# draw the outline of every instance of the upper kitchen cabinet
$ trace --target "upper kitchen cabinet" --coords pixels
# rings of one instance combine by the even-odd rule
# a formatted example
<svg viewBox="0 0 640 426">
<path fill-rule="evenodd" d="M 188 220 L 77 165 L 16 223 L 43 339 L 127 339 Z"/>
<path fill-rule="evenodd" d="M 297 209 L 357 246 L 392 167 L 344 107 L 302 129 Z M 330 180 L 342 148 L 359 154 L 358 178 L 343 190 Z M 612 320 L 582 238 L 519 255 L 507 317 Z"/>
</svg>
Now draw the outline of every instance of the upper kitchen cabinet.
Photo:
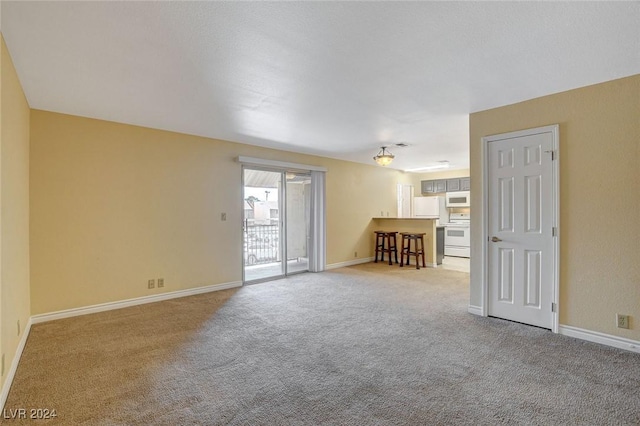
<svg viewBox="0 0 640 426">
<path fill-rule="evenodd" d="M 468 191 L 471 189 L 470 186 L 470 177 L 465 177 L 467 178 L 461 178 L 460 181 L 460 190 L 463 191 Z"/>
<path fill-rule="evenodd" d="M 446 192 L 449 192 L 460 191 L 460 178 L 454 178 L 452 179 L 447 179 L 446 182 Z"/>
<path fill-rule="evenodd" d="M 421 192 L 424 194 L 429 194 L 470 190 L 470 177 L 464 177 L 462 178 L 457 178 L 433 180 L 427 180 L 421 181 Z"/>
<path fill-rule="evenodd" d="M 430 180 L 423 180 L 425 181 L 421 181 L 421 193 L 425 194 L 434 193 L 434 182 L 436 181 Z"/>
<path fill-rule="evenodd" d="M 442 193 L 447 191 L 447 181 L 443 179 L 441 180 L 429 180 L 421 181 L 421 192 L 424 194 Z"/>
</svg>

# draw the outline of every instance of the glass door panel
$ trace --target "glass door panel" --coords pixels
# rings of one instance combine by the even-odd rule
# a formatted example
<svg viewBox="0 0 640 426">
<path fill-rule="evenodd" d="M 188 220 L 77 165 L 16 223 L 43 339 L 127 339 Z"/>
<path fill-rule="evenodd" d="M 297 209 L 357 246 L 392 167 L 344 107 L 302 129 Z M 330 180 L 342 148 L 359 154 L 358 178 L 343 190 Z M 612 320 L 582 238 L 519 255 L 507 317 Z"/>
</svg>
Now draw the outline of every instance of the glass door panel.
<svg viewBox="0 0 640 426">
<path fill-rule="evenodd" d="M 308 251 L 310 232 L 310 200 L 311 176 L 307 173 L 302 173 L 286 172 L 286 221 L 286 274 L 308 271 Z"/>
<path fill-rule="evenodd" d="M 265 280 L 284 275 L 285 271 L 283 259 L 284 248 L 283 250 L 282 207 L 283 196 L 282 192 L 283 172 L 268 171 L 247 168 L 243 170 L 243 213 L 243 257 L 244 281 L 248 282 Z"/>
</svg>

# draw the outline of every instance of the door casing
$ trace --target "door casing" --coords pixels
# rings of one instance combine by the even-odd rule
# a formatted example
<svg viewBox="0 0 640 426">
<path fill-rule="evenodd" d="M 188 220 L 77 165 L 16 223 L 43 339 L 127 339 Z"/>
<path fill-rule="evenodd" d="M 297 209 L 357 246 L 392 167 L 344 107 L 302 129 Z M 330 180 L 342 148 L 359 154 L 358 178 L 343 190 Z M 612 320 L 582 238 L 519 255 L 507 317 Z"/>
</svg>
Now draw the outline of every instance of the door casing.
<svg viewBox="0 0 640 426">
<path fill-rule="evenodd" d="M 556 230 L 556 235 L 553 239 L 553 271 L 552 300 L 555 305 L 555 309 L 552 313 L 552 332 L 558 333 L 559 325 L 559 313 L 560 307 L 559 303 L 560 237 L 560 206 L 559 165 L 560 161 L 559 150 L 559 124 L 540 127 L 483 137 L 481 141 L 481 149 L 483 170 L 482 175 L 482 190 L 483 195 L 482 212 L 483 217 L 481 233 L 482 243 L 481 247 L 482 269 L 482 307 L 481 314 L 488 317 L 489 295 L 489 248 L 489 184 L 489 169 L 488 146 L 489 142 L 510 138 L 514 138 L 543 133 L 552 133 L 552 148 L 554 152 L 554 160 L 552 164 L 552 222 Z"/>
</svg>

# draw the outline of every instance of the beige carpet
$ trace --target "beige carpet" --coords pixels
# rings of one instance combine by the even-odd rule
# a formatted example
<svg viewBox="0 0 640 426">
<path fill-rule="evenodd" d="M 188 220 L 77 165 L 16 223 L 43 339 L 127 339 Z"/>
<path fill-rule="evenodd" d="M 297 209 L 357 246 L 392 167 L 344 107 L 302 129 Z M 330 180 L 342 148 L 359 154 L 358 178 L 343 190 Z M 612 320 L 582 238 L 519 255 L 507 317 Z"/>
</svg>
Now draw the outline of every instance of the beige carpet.
<svg viewBox="0 0 640 426">
<path fill-rule="evenodd" d="M 473 425 L 514 424 L 640 424 L 640 355 L 576 340 L 533 327 L 467 314 L 468 274 L 452 270 L 401 268 L 384 264 L 369 264 L 317 274 L 304 274 L 269 283 L 35 325 L 28 341 L 5 408 L 54 408 L 59 416 L 53 421 L 40 421 L 36 424 L 231 424 L 235 425 L 374 424 L 466 424 Z M 7 424 L 33 423 L 29 421 L 3 420 Z"/>
</svg>

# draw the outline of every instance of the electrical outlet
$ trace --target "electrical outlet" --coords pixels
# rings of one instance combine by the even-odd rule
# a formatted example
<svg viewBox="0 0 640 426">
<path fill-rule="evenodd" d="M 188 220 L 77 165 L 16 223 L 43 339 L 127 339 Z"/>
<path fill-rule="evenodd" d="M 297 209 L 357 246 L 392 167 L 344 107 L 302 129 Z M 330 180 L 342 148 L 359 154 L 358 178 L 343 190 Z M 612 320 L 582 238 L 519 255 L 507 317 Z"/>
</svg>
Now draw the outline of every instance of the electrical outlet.
<svg viewBox="0 0 640 426">
<path fill-rule="evenodd" d="M 149 281 L 148 279 L 148 289 L 153 289 L 155 286 L 155 281 L 154 279 L 150 279 Z"/>
<path fill-rule="evenodd" d="M 159 288 L 163 288 L 164 286 L 164 280 L 163 278 L 159 278 L 157 282 L 158 289 Z"/>
<path fill-rule="evenodd" d="M 354 252 L 354 257 L 357 258 L 357 251 Z"/>
<path fill-rule="evenodd" d="M 226 217 L 226 213 L 221 213 L 221 221 L 226 221 L 227 215 Z"/>
<path fill-rule="evenodd" d="M 629 315 L 617 314 L 617 327 L 620 328 L 628 329 L 629 327 Z"/>
<path fill-rule="evenodd" d="M 17 335 L 19 336 L 21 331 L 20 320 L 17 320 Z"/>
</svg>

